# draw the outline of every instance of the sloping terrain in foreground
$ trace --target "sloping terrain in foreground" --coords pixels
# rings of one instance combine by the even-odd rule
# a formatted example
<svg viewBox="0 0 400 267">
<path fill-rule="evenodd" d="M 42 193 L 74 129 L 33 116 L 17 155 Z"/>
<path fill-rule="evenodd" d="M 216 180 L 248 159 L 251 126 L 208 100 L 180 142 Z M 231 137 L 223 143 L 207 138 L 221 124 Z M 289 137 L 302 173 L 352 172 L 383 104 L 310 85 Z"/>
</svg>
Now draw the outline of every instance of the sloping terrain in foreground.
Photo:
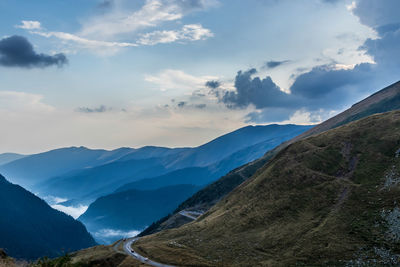
<svg viewBox="0 0 400 267">
<path fill-rule="evenodd" d="M 222 265 L 226 266 L 285 265 L 303 264 L 307 265 L 336 264 L 340 265 L 362 263 L 367 265 L 376 264 L 400 264 L 400 158 L 400 111 L 372 116 L 297 142 L 285 148 L 251 178 L 239 186 L 196 221 L 177 228 L 141 238 L 134 246 L 135 250 L 155 261 L 176 265 Z"/>
<path fill-rule="evenodd" d="M 216 181 L 198 192 L 180 205 L 172 215 L 162 218 L 141 233 L 142 236 L 154 233 L 163 230 L 181 226 L 188 221 L 182 219 L 178 212 L 182 210 L 199 210 L 206 211 L 226 195 L 243 182 L 255 174 L 257 170 L 265 164 L 277 153 L 293 142 L 300 140 L 306 137 L 326 131 L 355 120 L 363 118 L 370 115 L 400 109 L 400 81 L 383 89 L 361 101 L 353 105 L 352 107 L 341 113 L 309 130 L 268 152 L 261 158 L 240 167 L 230 172 Z"/>
</svg>

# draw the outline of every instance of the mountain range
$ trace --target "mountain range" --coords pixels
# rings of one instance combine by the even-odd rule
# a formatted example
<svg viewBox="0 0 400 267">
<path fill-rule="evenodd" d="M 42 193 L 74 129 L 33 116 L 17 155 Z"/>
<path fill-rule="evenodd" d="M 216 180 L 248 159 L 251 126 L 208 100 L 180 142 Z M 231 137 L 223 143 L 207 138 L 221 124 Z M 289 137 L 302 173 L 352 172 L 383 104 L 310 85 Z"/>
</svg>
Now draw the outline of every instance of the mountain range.
<svg viewBox="0 0 400 267">
<path fill-rule="evenodd" d="M 396 83 L 361 101 L 342 113 L 310 129 L 301 129 L 299 135 L 283 140 L 276 140 L 277 136 L 239 148 L 221 160 L 207 164 L 201 157 L 193 157 L 189 147 L 167 152 L 167 156 L 146 158 L 168 169 L 166 173 L 121 185 L 112 193 L 97 199 L 81 217 L 88 224 L 98 224 L 102 227 L 117 224 L 126 229 L 138 221 L 135 210 L 154 218 L 162 216 L 162 211 L 157 215 L 152 211 L 170 203 L 160 201 L 166 198 L 173 198 L 175 202 L 167 208 L 171 211 L 177 206 L 173 213 L 159 220 L 144 231 L 132 247 L 135 253 L 158 262 L 176 265 L 206 266 L 305 265 L 396 265 L 400 263 L 399 244 L 400 207 L 398 207 L 400 178 L 400 111 L 389 112 L 400 108 L 400 83 Z M 127 241 L 122 240 L 110 246 L 95 247 L 73 253 L 68 260 L 76 264 L 110 264 L 128 262 L 133 266 L 140 265 L 133 258 L 121 253 Z M 212 170 L 217 170 L 226 164 L 251 158 L 251 152 L 260 153 L 267 151 L 257 159 L 234 169 L 216 181 L 210 183 L 193 195 L 199 188 L 189 184 L 174 184 L 169 181 L 176 178 L 176 182 L 192 181 L 189 177 L 200 180 Z M 117 159 L 90 169 L 123 162 L 146 160 L 127 154 Z M 171 159 L 181 158 L 183 162 L 197 162 L 198 166 L 187 166 Z M 150 202 L 148 210 L 141 202 Z M 178 205 L 187 195 L 192 196 Z M 171 166 L 180 166 L 174 170 Z"/>
</svg>

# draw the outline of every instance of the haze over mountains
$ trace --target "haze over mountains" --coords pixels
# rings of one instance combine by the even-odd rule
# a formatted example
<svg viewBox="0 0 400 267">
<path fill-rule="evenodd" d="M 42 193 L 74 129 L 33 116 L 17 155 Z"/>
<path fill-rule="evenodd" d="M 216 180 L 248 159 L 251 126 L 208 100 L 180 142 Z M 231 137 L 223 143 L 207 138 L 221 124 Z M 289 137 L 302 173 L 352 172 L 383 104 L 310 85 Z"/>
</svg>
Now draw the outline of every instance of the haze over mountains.
<svg viewBox="0 0 400 267">
<path fill-rule="evenodd" d="M 100 242 L 110 242 L 126 233 L 143 229 L 157 219 L 165 216 L 174 210 L 178 204 L 188 198 L 201 188 L 217 179 L 234 168 L 258 158 L 270 149 L 310 128 L 310 126 L 284 125 L 268 125 L 266 126 L 249 126 L 227 134 L 196 148 L 180 148 L 146 147 L 136 149 L 122 148 L 111 151 L 101 150 L 92 150 L 82 147 L 63 148 L 21 158 L 0 166 L 0 171 L 7 174 L 13 182 L 19 182 L 46 199 L 53 207 L 72 214 L 77 217 L 92 203 L 86 213 L 79 218 L 86 223 L 89 230 Z M 147 208 L 150 199 L 157 200 L 159 207 Z M 122 233 L 119 235 L 110 237 L 98 235 L 102 233 L 106 235 L 109 231 Z M 147 211 L 148 216 L 143 216 L 140 220 L 134 217 Z M 122 212 L 116 212 L 115 203 L 122 208 Z M 126 199 L 134 199 L 134 206 Z M 169 196 L 163 198 L 158 195 L 162 194 Z"/>
</svg>

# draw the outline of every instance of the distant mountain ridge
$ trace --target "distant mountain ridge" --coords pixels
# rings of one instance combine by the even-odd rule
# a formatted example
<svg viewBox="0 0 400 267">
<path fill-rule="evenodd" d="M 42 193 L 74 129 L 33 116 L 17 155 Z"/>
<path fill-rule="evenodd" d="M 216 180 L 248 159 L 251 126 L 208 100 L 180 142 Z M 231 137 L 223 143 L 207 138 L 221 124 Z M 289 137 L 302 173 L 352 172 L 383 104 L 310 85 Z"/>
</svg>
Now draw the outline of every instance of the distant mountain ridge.
<svg viewBox="0 0 400 267">
<path fill-rule="evenodd" d="M 23 155 L 15 153 L 2 153 L 4 154 L 0 154 L 0 166 L 22 158 L 26 157 L 26 155 Z"/>
<path fill-rule="evenodd" d="M 0 175 L 0 209 L 1 213 L 0 218 L 0 247 L 6 250 L 7 254 L 15 258 L 30 259 L 34 259 L 46 256 L 51 257 L 60 256 L 64 253 L 74 251 L 96 245 L 95 241 L 87 231 L 84 225 L 71 217 L 59 211 L 52 209 L 46 202 L 19 186 L 11 183 L 6 180 L 4 176 Z"/>
<path fill-rule="evenodd" d="M 133 149 L 127 148 L 121 148 L 113 151 L 99 150 L 92 150 L 85 147 L 71 147 L 53 150 L 46 152 L 27 156 L 18 160 L 13 161 L 7 164 L 0 166 L 0 172 L 7 176 L 13 182 L 29 188 L 33 185 L 54 176 L 62 174 L 78 169 L 82 169 L 106 163 L 107 162 L 113 161 L 133 151 Z"/>
<path fill-rule="evenodd" d="M 86 169 L 73 171 L 56 177 L 52 177 L 33 186 L 34 191 L 44 195 L 49 193 L 66 198 L 92 200 L 100 196 L 108 194 L 130 182 L 135 182 L 143 179 L 159 177 L 180 169 L 196 167 L 204 167 L 208 173 L 204 178 L 197 181 L 188 177 L 186 182 L 172 182 L 160 185 L 158 187 L 183 183 L 186 184 L 205 185 L 232 169 L 260 156 L 273 147 L 308 129 L 311 126 L 283 125 L 269 125 L 265 126 L 248 126 L 222 136 L 206 144 L 196 148 L 185 148 L 169 149 L 161 148 L 160 157 L 145 158 L 142 153 L 131 152 L 113 162 Z M 145 151 L 145 155 L 150 156 L 159 155 L 155 152 Z M 144 147 L 140 151 L 159 149 L 152 147 Z M 251 147 L 260 142 L 264 144 L 255 148 Z M 218 147 L 221 151 L 215 152 Z"/>
</svg>

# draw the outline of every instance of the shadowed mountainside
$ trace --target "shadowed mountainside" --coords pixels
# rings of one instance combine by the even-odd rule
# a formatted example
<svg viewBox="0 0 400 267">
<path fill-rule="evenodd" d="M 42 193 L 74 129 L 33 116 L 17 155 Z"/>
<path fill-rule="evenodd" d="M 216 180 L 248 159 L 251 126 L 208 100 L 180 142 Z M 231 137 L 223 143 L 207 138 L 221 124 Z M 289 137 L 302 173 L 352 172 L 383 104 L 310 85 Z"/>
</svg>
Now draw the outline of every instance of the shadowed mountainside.
<svg viewBox="0 0 400 267">
<path fill-rule="evenodd" d="M 199 187 L 191 185 L 173 185 L 175 186 L 164 187 L 154 190 L 132 190 L 115 193 L 99 198 L 89 206 L 88 210 L 77 219 L 83 222 L 91 233 L 95 233 L 100 230 L 105 229 L 116 229 L 124 231 L 128 231 L 134 229 L 142 229 L 155 220 L 166 215 L 174 210 L 178 204 L 198 191 Z"/>
<path fill-rule="evenodd" d="M 59 211 L 52 209 L 46 202 L 19 186 L 9 183 L 4 177 L 0 175 L 0 201 L 1 205 L 0 228 L 0 247 L 6 250 L 7 254 L 15 258 L 32 259 L 45 256 L 53 257 L 62 255 L 64 253 L 77 250 L 95 245 L 95 242 L 82 223 L 75 220 L 71 217 Z"/>
</svg>

